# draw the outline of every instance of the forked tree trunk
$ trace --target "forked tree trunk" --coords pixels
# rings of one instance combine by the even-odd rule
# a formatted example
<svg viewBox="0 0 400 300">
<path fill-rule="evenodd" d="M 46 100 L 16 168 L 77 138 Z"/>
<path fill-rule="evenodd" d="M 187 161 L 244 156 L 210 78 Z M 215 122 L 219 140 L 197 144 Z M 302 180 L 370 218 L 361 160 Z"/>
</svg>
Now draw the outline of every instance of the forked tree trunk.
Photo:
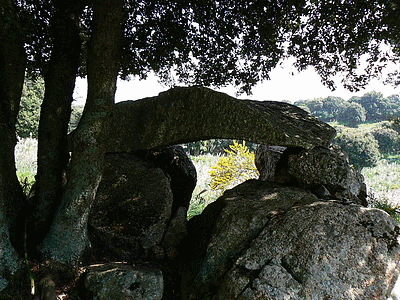
<svg viewBox="0 0 400 300">
<path fill-rule="evenodd" d="M 105 0 L 103 1 L 94 1 L 93 34 L 91 38 L 88 56 L 88 95 L 83 115 L 75 134 L 72 156 L 68 172 L 68 182 L 59 207 L 50 230 L 42 244 L 41 251 L 44 256 L 63 263 L 76 264 L 88 244 L 87 229 L 87 223 L 89 211 L 94 199 L 102 174 L 105 144 L 110 118 L 110 114 L 113 108 L 120 57 L 120 50 L 122 38 L 122 20 L 123 0 Z"/>
<path fill-rule="evenodd" d="M 45 85 L 45 94 L 41 109 L 38 138 L 38 168 L 36 182 L 35 196 L 31 201 L 31 214 L 29 220 L 28 245 L 33 247 L 44 239 L 51 225 L 55 213 L 61 201 L 63 186 L 63 173 L 66 168 L 69 158 L 67 147 L 67 134 L 76 76 L 79 65 L 79 59 L 81 51 L 81 45 L 79 23 L 79 17 L 83 9 L 79 1 L 62 1 L 54 1 L 55 10 L 52 22 L 53 47 L 47 71 L 44 75 Z"/>
<path fill-rule="evenodd" d="M 0 20 L 0 251 L 0 290 L 4 289 L 7 284 L 7 276 L 15 272 L 20 266 L 18 256 L 10 241 L 15 245 L 21 245 L 23 229 L 24 225 L 20 222 L 19 218 L 24 204 L 25 198 L 16 174 L 14 151 L 17 140 L 15 130 L 16 118 L 18 113 L 24 78 L 26 58 L 23 41 L 14 5 L 11 0 L 0 0 L 0 10 L 4 14 Z"/>
</svg>

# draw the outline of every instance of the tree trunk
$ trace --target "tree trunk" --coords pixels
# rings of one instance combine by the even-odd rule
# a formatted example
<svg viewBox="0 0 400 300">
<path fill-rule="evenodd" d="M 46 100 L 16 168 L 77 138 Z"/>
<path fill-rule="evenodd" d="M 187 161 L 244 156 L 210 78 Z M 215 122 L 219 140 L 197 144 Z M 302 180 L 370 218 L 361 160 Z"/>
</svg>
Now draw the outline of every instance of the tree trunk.
<svg viewBox="0 0 400 300">
<path fill-rule="evenodd" d="M 15 272 L 20 267 L 18 256 L 11 242 L 15 245 L 21 244 L 24 225 L 19 220 L 25 199 L 23 192 L 18 180 L 16 173 L 14 150 L 17 140 L 15 131 L 15 127 L 23 85 L 26 59 L 23 40 L 15 9 L 11 0 L 2 0 L 0 3 L 0 10 L 3 14 L 0 20 L 0 250 L 0 290 L 3 290 L 7 284 L 7 276 Z"/>
<path fill-rule="evenodd" d="M 62 198 L 62 203 L 58 209 L 51 228 L 42 244 L 41 251 L 44 256 L 63 263 L 74 264 L 78 261 L 88 244 L 87 229 L 87 222 L 89 211 L 95 197 L 96 191 L 101 179 L 105 147 L 111 112 L 113 107 L 116 87 L 116 81 L 119 69 L 121 43 L 122 39 L 122 20 L 123 0 L 105 0 L 103 1 L 94 1 L 93 31 L 90 44 L 87 63 L 88 73 L 88 95 L 83 115 L 75 134 L 71 162 L 68 168 L 68 182 Z"/>
<path fill-rule="evenodd" d="M 66 168 L 69 158 L 67 147 L 67 133 L 71 110 L 71 106 L 81 50 L 81 45 L 79 23 L 79 17 L 83 9 L 80 3 L 60 1 L 55 1 L 55 11 L 52 21 L 52 27 L 53 47 L 48 67 L 44 75 L 45 85 L 45 94 L 41 109 L 38 138 L 38 166 L 35 195 L 31 202 L 31 215 L 29 219 L 28 245 L 33 247 L 44 239 L 50 227 L 55 213 L 61 201 L 63 186 L 63 174 Z"/>
</svg>

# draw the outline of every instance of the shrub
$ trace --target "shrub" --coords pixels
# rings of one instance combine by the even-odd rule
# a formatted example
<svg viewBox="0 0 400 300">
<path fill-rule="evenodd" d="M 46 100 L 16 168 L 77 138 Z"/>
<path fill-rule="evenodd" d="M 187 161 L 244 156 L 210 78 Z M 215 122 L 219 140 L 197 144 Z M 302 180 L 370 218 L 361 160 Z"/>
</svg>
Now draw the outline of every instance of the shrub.
<svg viewBox="0 0 400 300">
<path fill-rule="evenodd" d="M 345 103 L 343 99 L 339 97 L 329 96 L 326 98 L 324 98 L 323 102 L 323 106 L 325 113 L 325 117 L 323 120 L 321 117 L 321 120 L 327 122 L 331 122 L 337 120 L 337 115 L 340 109 L 343 105 Z"/>
<path fill-rule="evenodd" d="M 220 139 L 208 139 L 210 140 L 205 140 L 188 143 L 182 145 L 182 146 L 188 154 L 197 156 L 201 155 L 209 154 L 218 155 L 225 152 L 222 150 L 230 144 L 230 140 Z"/>
<path fill-rule="evenodd" d="M 338 97 L 329 96 L 329 97 L 323 99 L 319 98 L 304 100 L 300 100 L 295 102 L 294 104 L 299 107 L 305 110 L 322 121 L 326 122 L 330 122 L 335 121 L 338 112 L 344 101 L 342 98 Z"/>
<path fill-rule="evenodd" d="M 393 129 L 384 127 L 377 127 L 372 133 L 375 139 L 377 140 L 379 145 L 379 149 L 382 154 L 395 154 L 399 152 L 400 146 L 399 134 Z"/>
<path fill-rule="evenodd" d="M 43 101 L 44 95 L 44 81 L 40 77 L 34 80 L 27 78 L 25 81 L 21 98 L 19 114 L 18 115 L 16 127 L 16 131 L 19 137 L 24 138 L 38 138 L 38 131 L 40 116 L 40 107 Z M 73 105 L 72 108 L 68 131 L 69 132 L 76 128 L 82 115 L 84 106 Z"/>
<path fill-rule="evenodd" d="M 210 174 L 212 179 L 211 188 L 215 190 L 224 190 L 234 186 L 248 179 L 254 178 L 258 178 L 259 174 L 255 166 L 254 160 L 255 154 L 249 150 L 244 141 L 240 144 L 234 140 L 233 145 L 229 145 L 230 150 L 225 150 L 228 156 L 222 156 L 215 167 L 212 167 Z"/>
<path fill-rule="evenodd" d="M 366 118 L 366 112 L 365 110 L 360 104 L 356 103 L 345 103 L 339 110 L 336 117 L 338 122 L 343 125 L 350 127 L 356 127 L 361 123 L 365 122 Z"/>
<path fill-rule="evenodd" d="M 356 169 L 360 170 L 364 167 L 372 167 L 376 165 L 380 157 L 379 147 L 378 143 L 371 133 L 360 133 L 355 130 L 348 130 L 344 131 L 335 138 L 334 144 L 339 145 L 349 156 L 349 161 Z"/>
<path fill-rule="evenodd" d="M 375 204 L 375 207 L 379 209 L 383 210 L 389 214 L 392 218 L 398 222 L 400 222 L 400 206 L 389 202 L 387 201 L 381 201 L 377 200 Z"/>
<path fill-rule="evenodd" d="M 388 121 L 390 125 L 389 127 L 396 131 L 396 132 L 400 134 L 400 117 L 393 117 L 393 116 L 388 118 Z"/>
<path fill-rule="evenodd" d="M 299 107 L 305 110 L 314 116 L 318 118 L 323 118 L 324 113 L 323 106 L 323 99 L 321 98 L 314 98 L 316 99 L 300 100 L 295 102 L 294 104 Z"/>
<path fill-rule="evenodd" d="M 389 214 L 392 218 L 398 222 L 400 222 L 400 205 L 396 203 L 390 201 L 385 197 L 376 197 L 374 193 L 371 193 L 367 196 L 369 196 L 369 202 L 370 206 L 384 211 Z"/>
<path fill-rule="evenodd" d="M 304 105 L 298 105 L 298 107 L 302 109 L 308 113 L 311 114 L 311 111 L 308 106 Z"/>
</svg>

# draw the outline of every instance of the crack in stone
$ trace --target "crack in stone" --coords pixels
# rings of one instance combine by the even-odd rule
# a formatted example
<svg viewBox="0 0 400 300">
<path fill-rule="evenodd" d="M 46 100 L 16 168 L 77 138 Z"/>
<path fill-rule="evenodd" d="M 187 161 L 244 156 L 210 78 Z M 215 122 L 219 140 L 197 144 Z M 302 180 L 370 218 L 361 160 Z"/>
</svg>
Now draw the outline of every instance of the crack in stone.
<svg viewBox="0 0 400 300">
<path fill-rule="evenodd" d="M 243 266 L 237 266 L 239 273 L 249 279 L 249 283 L 245 285 L 241 291 L 235 299 L 239 299 L 248 288 L 254 290 L 253 281 L 258 278 L 260 274 L 264 267 L 271 264 L 272 259 L 268 259 L 260 268 L 253 270 L 248 269 Z M 252 239 L 248 241 L 247 245 L 240 251 L 236 258 L 236 259 L 242 256 L 249 248 L 252 242 L 258 238 L 262 233 L 270 224 L 275 218 L 284 216 L 289 209 L 287 210 L 283 210 L 275 211 L 268 216 L 269 220 L 262 227 Z M 225 277 L 229 271 L 224 274 Z"/>
<path fill-rule="evenodd" d="M 286 260 L 286 259 L 287 258 L 283 257 L 281 259 L 281 265 L 287 272 L 287 273 L 291 275 L 291 277 L 301 285 L 304 283 L 302 278 L 295 273 L 292 268 Z"/>
</svg>

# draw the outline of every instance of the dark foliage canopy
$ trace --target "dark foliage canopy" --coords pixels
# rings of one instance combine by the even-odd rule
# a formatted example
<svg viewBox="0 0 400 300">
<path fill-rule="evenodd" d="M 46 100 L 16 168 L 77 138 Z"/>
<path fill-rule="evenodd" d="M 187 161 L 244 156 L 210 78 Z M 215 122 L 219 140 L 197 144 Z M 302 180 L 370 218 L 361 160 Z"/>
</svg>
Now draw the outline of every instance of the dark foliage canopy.
<svg viewBox="0 0 400 300">
<path fill-rule="evenodd" d="M 400 8 L 398 1 L 370 0 L 349 0 L 343 1 L 329 0 L 317 1 L 273 0 L 239 1 L 235 0 L 219 1 L 206 0 L 192 1 L 164 1 L 142 0 L 138 1 L 125 1 L 123 21 L 124 31 L 120 75 L 123 79 L 132 74 L 144 79 L 151 70 L 158 74 L 164 83 L 171 85 L 181 84 L 213 86 L 222 86 L 232 83 L 241 87 L 241 92 L 249 92 L 256 83 L 269 77 L 269 71 L 277 65 L 282 58 L 292 56 L 297 58 L 295 65 L 301 70 L 313 65 L 324 83 L 331 88 L 336 88 L 332 76 L 344 72 L 343 84 L 351 90 L 356 90 L 367 84 L 372 77 L 378 77 L 383 67 L 390 61 L 398 62 L 400 53 L 400 33 L 398 19 Z M 26 47 L 31 73 L 45 73 L 52 49 L 51 25 L 58 10 L 69 9 L 80 12 L 79 19 L 83 44 L 80 69 L 80 74 L 85 76 L 87 47 L 92 31 L 92 1 L 85 1 L 18 0 L 21 15 L 25 18 Z M 367 58 L 366 71 L 360 73 L 357 68 L 363 53 Z M 392 74 L 387 79 L 398 84 L 399 75 Z"/>
<path fill-rule="evenodd" d="M 333 89 L 335 85 L 331 77 L 341 72 L 345 74 L 343 81 L 344 86 L 351 90 L 357 90 L 367 84 L 371 77 L 379 77 L 382 70 L 389 61 L 398 63 L 400 51 L 400 37 L 398 17 L 400 13 L 400 6 L 398 1 L 372 0 L 360 1 L 356 0 L 350 1 L 342 1 L 328 0 L 316 1 L 307 1 L 305 14 L 302 18 L 298 28 L 291 38 L 289 53 L 297 58 L 297 65 L 299 69 L 304 69 L 310 65 L 314 66 L 325 84 Z M 364 72 L 360 73 L 357 69 L 362 55 L 366 55 L 366 66 Z M 386 80 L 395 84 L 399 83 L 399 72 L 393 72 Z"/>
</svg>

